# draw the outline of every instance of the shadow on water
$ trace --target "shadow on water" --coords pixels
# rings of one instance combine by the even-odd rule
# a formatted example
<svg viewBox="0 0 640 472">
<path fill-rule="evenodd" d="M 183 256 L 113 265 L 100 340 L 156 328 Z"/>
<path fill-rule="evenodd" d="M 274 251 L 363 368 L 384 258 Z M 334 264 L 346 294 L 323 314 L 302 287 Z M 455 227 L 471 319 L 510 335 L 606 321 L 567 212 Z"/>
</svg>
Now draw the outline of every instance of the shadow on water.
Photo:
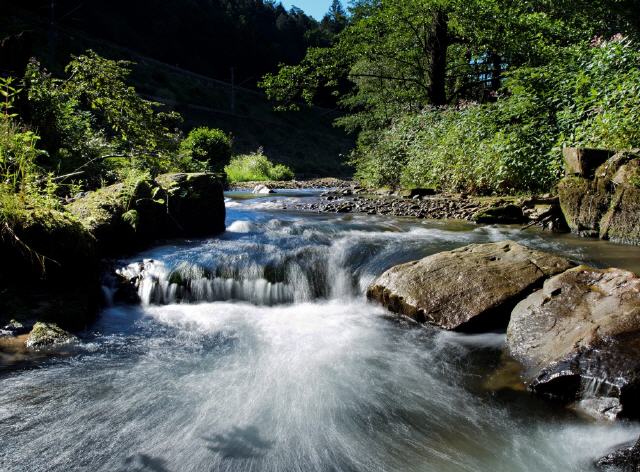
<svg viewBox="0 0 640 472">
<path fill-rule="evenodd" d="M 259 431 L 256 427 L 251 426 L 245 428 L 235 427 L 228 433 L 215 435 L 210 438 L 202 438 L 209 444 L 205 447 L 211 451 L 220 454 L 223 459 L 249 459 L 263 456 L 274 445 L 274 441 L 268 440 L 262 437 Z"/>
<path fill-rule="evenodd" d="M 160 458 L 153 457 L 145 454 L 136 454 L 125 459 L 122 471 L 133 472 L 170 472 L 166 465 L 166 461 Z"/>
</svg>

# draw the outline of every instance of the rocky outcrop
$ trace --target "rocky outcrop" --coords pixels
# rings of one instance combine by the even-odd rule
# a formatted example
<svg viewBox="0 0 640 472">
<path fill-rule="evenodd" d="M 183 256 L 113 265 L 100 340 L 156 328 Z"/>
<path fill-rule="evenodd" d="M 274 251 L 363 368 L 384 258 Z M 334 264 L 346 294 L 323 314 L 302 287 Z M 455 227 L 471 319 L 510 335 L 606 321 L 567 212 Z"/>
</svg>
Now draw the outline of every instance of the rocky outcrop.
<svg viewBox="0 0 640 472">
<path fill-rule="evenodd" d="M 620 449 L 602 458 L 596 462 L 596 467 L 605 472 L 640 472 L 640 439 L 636 444 L 632 446 Z"/>
<path fill-rule="evenodd" d="M 584 236 L 595 237 L 616 242 L 630 244 L 640 244 L 640 151 L 620 152 L 609 159 L 596 170 L 592 179 L 584 175 L 569 175 L 562 180 L 558 186 L 561 207 L 569 226 L 574 233 Z"/>
<path fill-rule="evenodd" d="M 615 154 L 613 151 L 605 149 L 567 147 L 563 149 L 563 155 L 565 163 L 565 167 L 567 175 L 575 175 L 589 178 L 593 178 L 595 171 L 599 167 Z"/>
<path fill-rule="evenodd" d="M 624 416 L 639 417 L 640 409 L 637 399 L 640 394 L 640 278 L 633 273 L 617 269 L 603 270 L 580 266 L 553 277 L 544 283 L 543 289 L 534 293 L 517 305 L 513 311 L 507 332 L 507 340 L 510 353 L 527 367 L 525 379 L 532 390 L 568 400 L 615 399 L 594 403 L 606 410 L 598 412 L 610 417 Z"/>
<path fill-rule="evenodd" d="M 64 330 L 57 325 L 52 323 L 45 323 L 39 322 L 34 325 L 26 341 L 26 347 L 35 350 L 54 347 L 63 344 L 67 344 L 78 339 L 75 336 Z"/>
<path fill-rule="evenodd" d="M 412 318 L 419 322 L 427 322 L 448 330 L 475 331 L 506 327 L 510 311 L 517 302 L 528 295 L 546 279 L 572 267 L 572 263 L 561 257 L 529 249 L 512 241 L 504 241 L 499 243 L 472 245 L 427 257 L 421 260 L 393 267 L 376 280 L 368 289 L 368 297 L 380 302 L 392 311 Z"/>
<path fill-rule="evenodd" d="M 0 323 L 4 325 L 14 319 L 16 323 L 31 326 L 35 320 L 54 320 L 70 327 L 83 327 L 91 317 L 99 292 L 99 260 L 95 239 L 85 227 L 73 216 L 63 211 L 38 209 L 40 210 L 25 210 L 12 214 L 12 221 L 0 231 L 0 256 L 3 262 L 0 268 L 0 285 L 3 289 L 0 299 Z"/>
<path fill-rule="evenodd" d="M 208 173 L 192 174 L 178 173 L 180 174 L 165 174 L 156 178 L 156 182 L 162 187 L 166 201 L 164 222 L 166 226 L 160 237 L 176 236 L 197 237 L 212 235 L 224 232 L 226 212 L 223 193 L 225 185 L 224 178 L 217 175 Z"/>
<path fill-rule="evenodd" d="M 122 254 L 148 245 L 154 241 L 174 237 L 187 237 L 211 235 L 224 231 L 225 211 L 223 191 L 225 182 L 216 175 L 207 173 L 193 174 L 163 174 L 155 180 L 143 179 L 133 182 L 116 184 L 91 192 L 68 205 L 68 209 L 80 220 L 88 231 L 95 236 L 102 254 Z"/>
</svg>

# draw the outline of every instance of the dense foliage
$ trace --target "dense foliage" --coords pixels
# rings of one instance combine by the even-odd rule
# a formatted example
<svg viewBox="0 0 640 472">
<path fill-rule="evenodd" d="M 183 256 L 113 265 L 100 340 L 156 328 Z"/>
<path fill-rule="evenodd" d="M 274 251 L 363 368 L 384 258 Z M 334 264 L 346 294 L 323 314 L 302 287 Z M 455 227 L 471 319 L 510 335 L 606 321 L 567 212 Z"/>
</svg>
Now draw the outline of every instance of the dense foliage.
<svg viewBox="0 0 640 472">
<path fill-rule="evenodd" d="M 181 156 L 184 160 L 182 165 L 188 168 L 195 170 L 218 172 L 222 172 L 231 159 L 232 151 L 232 144 L 231 140 L 225 133 L 220 130 L 201 127 L 192 130 L 180 145 Z"/>
<path fill-rule="evenodd" d="M 332 90 L 347 113 L 337 123 L 359 134 L 359 146 L 352 157 L 359 179 L 373 185 L 431 186 L 443 189 L 483 192 L 513 192 L 547 190 L 555 183 L 560 171 L 560 152 L 562 145 L 585 145 L 618 149 L 640 145 L 637 138 L 638 94 L 638 6 L 635 0 L 517 2 L 512 0 L 424 0 L 388 1 L 366 0 L 354 3 L 349 23 L 330 47 L 312 48 L 298 65 L 282 67 L 277 74 L 266 75 L 261 85 L 281 107 L 294 108 L 301 102 L 313 103 L 320 90 Z M 343 94 L 345 80 L 351 84 Z"/>
<path fill-rule="evenodd" d="M 286 181 L 294 179 L 294 173 L 290 168 L 282 164 L 273 164 L 263 153 L 261 148 L 257 152 L 250 154 L 237 156 L 232 159 L 229 165 L 224 168 L 230 181 L 235 182 L 269 181 L 269 180 L 278 181 Z"/>
</svg>

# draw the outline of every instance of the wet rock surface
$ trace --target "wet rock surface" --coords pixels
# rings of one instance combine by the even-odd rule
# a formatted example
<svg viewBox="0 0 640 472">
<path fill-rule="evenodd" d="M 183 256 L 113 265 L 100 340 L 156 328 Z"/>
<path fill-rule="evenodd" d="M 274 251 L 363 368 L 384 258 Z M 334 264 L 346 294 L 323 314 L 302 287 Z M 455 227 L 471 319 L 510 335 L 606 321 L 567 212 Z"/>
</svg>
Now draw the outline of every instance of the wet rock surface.
<svg viewBox="0 0 640 472">
<path fill-rule="evenodd" d="M 598 460 L 595 465 L 600 470 L 607 472 L 640 472 L 640 439 L 636 444 L 627 446 L 620 449 Z"/>
<path fill-rule="evenodd" d="M 507 333 L 507 342 L 510 353 L 527 367 L 526 380 L 532 390 L 567 400 L 594 400 L 595 404 L 586 406 L 606 417 L 639 417 L 640 410 L 637 400 L 640 396 L 640 279 L 633 273 L 617 269 L 597 269 L 581 266 L 567 271 L 546 281 L 543 288 L 518 304 L 513 310 Z M 601 399 L 614 399 L 613 403 Z"/>
<path fill-rule="evenodd" d="M 27 338 L 26 343 L 27 348 L 36 350 L 53 347 L 57 345 L 66 344 L 78 340 L 75 336 L 64 330 L 57 325 L 52 323 L 37 322 L 34 326 Z"/>
<path fill-rule="evenodd" d="M 515 304 L 530 293 L 547 278 L 571 268 L 572 263 L 561 257 L 529 249 L 512 241 L 505 242 L 473 245 L 427 257 L 421 260 L 393 267 L 376 280 L 368 289 L 368 297 L 381 303 L 392 311 L 409 317 L 419 322 L 426 322 L 449 330 L 472 331 L 484 331 L 507 326 L 509 313 Z"/>
</svg>

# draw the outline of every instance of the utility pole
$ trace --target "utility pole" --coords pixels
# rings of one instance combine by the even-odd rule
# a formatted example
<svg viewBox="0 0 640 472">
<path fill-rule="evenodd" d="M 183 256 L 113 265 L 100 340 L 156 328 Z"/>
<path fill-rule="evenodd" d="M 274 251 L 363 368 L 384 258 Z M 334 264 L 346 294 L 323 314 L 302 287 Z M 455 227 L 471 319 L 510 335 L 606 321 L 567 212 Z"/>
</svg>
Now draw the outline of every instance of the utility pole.
<svg viewBox="0 0 640 472">
<path fill-rule="evenodd" d="M 235 113 L 236 104 L 235 89 L 235 71 L 234 67 L 231 67 L 230 72 L 231 70 L 231 113 Z"/>
</svg>

